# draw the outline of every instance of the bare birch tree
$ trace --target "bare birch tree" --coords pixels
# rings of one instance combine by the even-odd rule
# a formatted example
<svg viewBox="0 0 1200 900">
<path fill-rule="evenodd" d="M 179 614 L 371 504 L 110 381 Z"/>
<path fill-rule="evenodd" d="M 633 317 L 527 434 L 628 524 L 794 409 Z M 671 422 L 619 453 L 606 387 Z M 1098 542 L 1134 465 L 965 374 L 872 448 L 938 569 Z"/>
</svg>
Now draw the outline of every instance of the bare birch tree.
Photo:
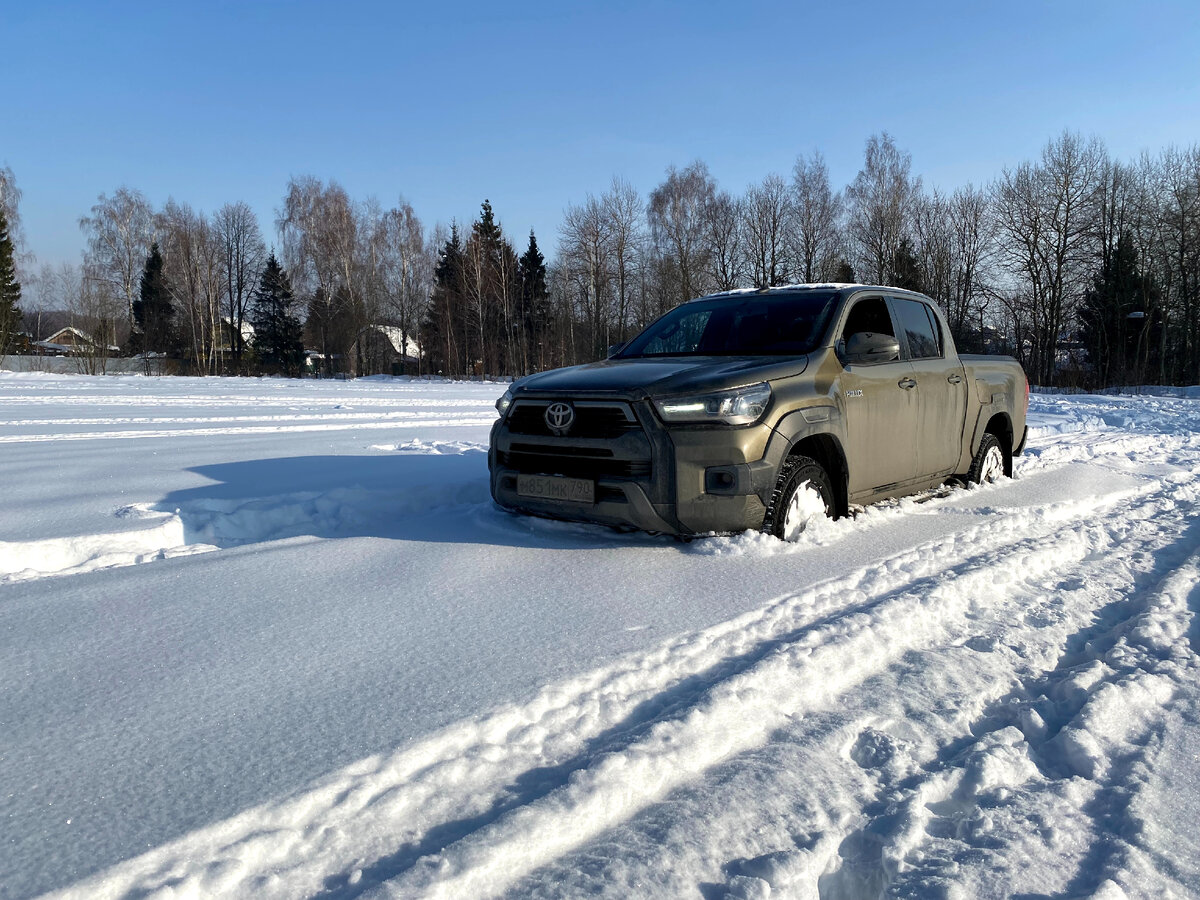
<svg viewBox="0 0 1200 900">
<path fill-rule="evenodd" d="M 943 302 L 952 334 L 969 349 L 981 350 L 991 282 L 991 266 L 995 253 L 995 223 L 991 213 L 989 197 L 984 190 L 968 185 L 956 189 L 949 199 L 948 212 L 950 222 L 952 271 L 949 291 Z M 973 341 L 968 340 L 969 332 L 976 335 Z"/>
<path fill-rule="evenodd" d="M 921 188 L 921 178 L 911 176 L 911 155 L 898 150 L 891 136 L 884 132 L 868 139 L 863 167 L 846 190 L 848 235 L 856 256 L 857 268 L 867 280 L 883 284 L 895 267 L 896 256 L 903 240 L 908 237 L 913 204 Z"/>
<path fill-rule="evenodd" d="M 1057 343 L 1086 287 L 1092 266 L 1097 257 L 1097 201 L 1107 158 L 1102 144 L 1095 138 L 1087 140 L 1067 132 L 1047 144 L 1038 163 L 1023 163 L 1013 170 L 1006 169 L 993 189 L 1000 251 L 1018 280 L 1014 293 L 1026 297 L 1032 344 L 1027 365 L 1036 383 L 1051 384 L 1054 379 Z"/>
<path fill-rule="evenodd" d="M 25 244 L 19 209 L 22 192 L 17 186 L 15 175 L 10 167 L 0 167 L 0 209 L 7 223 L 8 235 L 14 246 L 14 261 L 18 274 L 34 265 L 35 259 L 31 252 L 18 250 Z"/>
<path fill-rule="evenodd" d="M 64 307 L 70 312 L 72 325 L 90 336 L 77 360 L 77 367 L 84 374 L 105 374 L 108 359 L 117 352 L 116 347 L 128 340 L 128 324 L 126 317 L 125 300 L 114 292 L 111 280 L 90 270 L 86 262 L 81 268 L 65 262 L 55 272 L 56 291 Z"/>
<path fill-rule="evenodd" d="M 668 263 L 665 271 L 673 277 L 667 292 L 670 307 L 707 292 L 711 283 L 707 275 L 711 271 L 710 250 L 706 232 L 705 212 L 716 192 L 716 184 L 704 162 L 696 161 L 684 169 L 668 168 L 666 180 L 651 193 L 648 212 L 649 225 L 657 252 Z"/>
<path fill-rule="evenodd" d="M 388 314 L 400 329 L 402 354 L 409 354 L 423 320 L 432 290 L 433 260 L 433 241 L 427 241 L 422 224 L 409 203 L 402 198 L 397 206 L 385 212 L 381 223 L 384 252 L 383 278 Z"/>
<path fill-rule="evenodd" d="M 762 182 L 749 188 L 742 206 L 744 242 L 748 271 L 754 285 L 760 288 L 774 286 L 788 282 L 790 267 L 788 253 L 792 229 L 791 224 L 792 210 L 790 192 L 782 176 L 773 173 L 766 176 Z"/>
<path fill-rule="evenodd" d="M 913 236 L 913 243 L 922 291 L 940 302 L 944 309 L 950 295 L 954 269 L 953 246 L 953 233 L 949 200 L 935 189 L 930 194 L 921 194 L 914 198 L 912 205 L 911 229 Z"/>
<path fill-rule="evenodd" d="M 606 219 L 611 249 L 615 296 L 615 339 L 622 340 L 627 338 L 631 323 L 636 269 L 644 252 L 644 236 L 641 226 L 644 214 L 644 207 L 638 192 L 626 181 L 614 176 L 609 191 L 604 194 L 601 201 Z"/>
<path fill-rule="evenodd" d="M 299 292 L 308 298 L 310 324 L 325 360 L 326 373 L 332 374 L 334 358 L 346 358 L 362 324 L 354 275 L 357 256 L 358 222 L 353 205 L 344 189 L 333 180 L 326 185 L 312 176 L 300 176 L 289 180 L 283 207 L 277 215 L 277 226 L 281 237 L 284 262 Z"/>
<path fill-rule="evenodd" d="M 216 374 L 222 337 L 221 319 L 225 296 L 224 250 L 219 234 L 204 214 L 193 210 L 189 205 L 169 199 L 158 219 L 165 270 L 173 302 L 179 314 L 187 349 L 185 354 L 192 362 L 196 374 Z"/>
<path fill-rule="evenodd" d="M 139 191 L 122 186 L 110 197 L 101 193 L 89 216 L 80 217 L 79 224 L 87 239 L 86 265 L 91 279 L 101 279 L 107 283 L 112 294 L 124 301 L 126 321 L 131 327 L 133 322 L 133 304 L 138 295 L 140 276 L 155 235 L 155 215 L 146 197 Z"/>
<path fill-rule="evenodd" d="M 706 206 L 704 212 L 706 236 L 710 251 L 708 258 L 710 265 L 708 275 L 714 289 L 721 291 L 733 290 L 743 285 L 746 259 L 743 201 L 726 191 L 717 191 Z"/>
<path fill-rule="evenodd" d="M 581 206 L 568 205 L 560 231 L 561 276 L 570 284 L 585 328 L 587 344 L 593 354 L 599 354 L 611 341 L 614 307 L 612 286 L 614 278 L 612 219 L 603 204 L 589 194 Z"/>
<path fill-rule="evenodd" d="M 798 156 L 793 169 L 792 198 L 793 215 L 792 250 L 798 277 L 807 283 L 832 278 L 834 262 L 839 245 L 839 222 L 843 207 L 842 195 L 832 190 L 826 163 L 819 152 L 815 152 L 807 159 Z"/>
<path fill-rule="evenodd" d="M 1171 357 L 1175 381 L 1193 384 L 1200 380 L 1200 144 L 1184 149 L 1172 147 L 1162 153 L 1154 180 L 1158 214 L 1161 224 L 1162 259 L 1160 270 L 1169 300 L 1170 314 L 1175 323 L 1173 346 L 1166 348 L 1165 355 Z"/>
<path fill-rule="evenodd" d="M 256 216 L 245 202 L 237 202 L 224 205 L 213 217 L 212 226 L 220 246 L 221 264 L 224 277 L 225 317 L 228 323 L 228 343 L 233 366 L 236 371 L 242 371 L 242 358 L 244 346 L 244 330 L 248 320 L 250 303 L 266 260 L 266 249 Z"/>
</svg>

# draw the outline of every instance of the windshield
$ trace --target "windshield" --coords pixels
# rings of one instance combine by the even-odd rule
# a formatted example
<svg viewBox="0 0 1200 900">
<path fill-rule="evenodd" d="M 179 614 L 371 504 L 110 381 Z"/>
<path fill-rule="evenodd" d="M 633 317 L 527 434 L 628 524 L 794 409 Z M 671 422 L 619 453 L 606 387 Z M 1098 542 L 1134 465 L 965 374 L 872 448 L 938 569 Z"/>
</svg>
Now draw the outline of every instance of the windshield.
<svg viewBox="0 0 1200 900">
<path fill-rule="evenodd" d="M 693 355 L 734 356 L 793 356 L 807 354 L 815 348 L 825 332 L 833 305 L 833 293 L 806 291 L 769 296 L 746 294 L 696 301 L 679 306 L 652 324 L 623 348 L 616 358 Z"/>
</svg>

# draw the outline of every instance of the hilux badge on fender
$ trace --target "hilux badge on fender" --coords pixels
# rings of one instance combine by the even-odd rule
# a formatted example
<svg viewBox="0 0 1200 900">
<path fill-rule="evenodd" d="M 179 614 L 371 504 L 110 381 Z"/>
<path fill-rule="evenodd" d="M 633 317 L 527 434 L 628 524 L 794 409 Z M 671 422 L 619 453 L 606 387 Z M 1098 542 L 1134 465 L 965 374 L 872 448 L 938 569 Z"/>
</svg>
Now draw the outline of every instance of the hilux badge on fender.
<svg viewBox="0 0 1200 900">
<path fill-rule="evenodd" d="M 563 402 L 556 402 L 550 404 L 546 409 L 544 416 L 545 422 L 552 433 L 558 436 L 562 436 L 568 433 L 575 420 L 575 412 L 571 405 Z"/>
</svg>

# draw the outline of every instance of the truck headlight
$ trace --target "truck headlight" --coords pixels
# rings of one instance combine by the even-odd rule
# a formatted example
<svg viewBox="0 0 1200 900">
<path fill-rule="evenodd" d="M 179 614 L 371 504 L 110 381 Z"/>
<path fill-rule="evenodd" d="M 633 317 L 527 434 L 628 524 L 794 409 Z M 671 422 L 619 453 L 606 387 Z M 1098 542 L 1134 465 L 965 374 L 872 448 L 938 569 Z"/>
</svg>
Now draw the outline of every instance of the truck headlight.
<svg viewBox="0 0 1200 900">
<path fill-rule="evenodd" d="M 733 425 L 751 424 L 761 418 L 771 398 L 771 389 L 769 383 L 765 382 L 737 389 L 689 397 L 653 401 L 659 413 L 666 422 L 715 423 Z"/>
<path fill-rule="evenodd" d="M 513 400 L 512 391 L 506 390 L 504 394 L 496 401 L 495 406 L 501 418 L 504 418 Z"/>
</svg>

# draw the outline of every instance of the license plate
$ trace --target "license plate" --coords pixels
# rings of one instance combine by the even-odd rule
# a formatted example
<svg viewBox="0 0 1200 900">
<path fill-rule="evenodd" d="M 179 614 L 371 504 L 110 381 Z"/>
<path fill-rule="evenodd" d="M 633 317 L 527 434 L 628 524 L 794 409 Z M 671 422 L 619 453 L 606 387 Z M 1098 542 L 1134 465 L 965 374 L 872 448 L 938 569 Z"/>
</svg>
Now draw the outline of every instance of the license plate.
<svg viewBox="0 0 1200 900">
<path fill-rule="evenodd" d="M 532 498 L 554 500 L 575 503 L 594 504 L 595 485 L 593 480 L 554 476 L 530 475 L 518 474 L 517 491 L 520 496 Z"/>
</svg>

